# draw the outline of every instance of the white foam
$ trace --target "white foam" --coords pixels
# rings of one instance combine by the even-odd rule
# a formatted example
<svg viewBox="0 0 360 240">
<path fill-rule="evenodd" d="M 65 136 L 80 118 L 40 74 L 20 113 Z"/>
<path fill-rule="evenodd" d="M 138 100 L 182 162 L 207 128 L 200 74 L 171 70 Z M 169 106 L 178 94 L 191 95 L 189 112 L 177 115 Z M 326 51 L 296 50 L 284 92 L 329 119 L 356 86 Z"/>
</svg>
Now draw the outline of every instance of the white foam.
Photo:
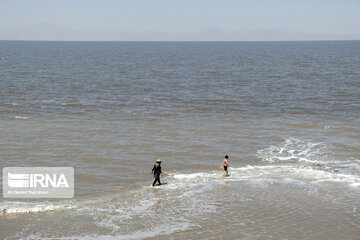
<svg viewBox="0 0 360 240">
<path fill-rule="evenodd" d="M 52 99 L 48 100 L 43 100 L 40 102 L 45 103 L 53 103 L 55 101 Z"/>
<path fill-rule="evenodd" d="M 24 120 L 29 118 L 30 117 L 17 116 L 15 116 L 15 119 L 23 119 Z"/>
<path fill-rule="evenodd" d="M 73 206 L 67 203 L 63 202 L 60 203 L 56 202 L 43 202 L 39 203 L 23 202 L 15 202 L 5 201 L 1 203 L 0 204 L 0 215 L 17 214 L 32 213 L 47 212 L 58 211 L 70 209 L 75 208 L 75 206 Z"/>
<path fill-rule="evenodd" d="M 322 152 L 325 150 L 325 145 L 319 142 L 317 143 L 313 143 L 294 138 L 288 138 L 290 139 L 285 139 L 285 141 L 277 146 L 270 146 L 270 147 L 258 150 L 257 153 L 258 157 L 264 161 L 272 163 L 279 161 L 291 161 L 295 162 L 297 161 L 314 163 L 322 159 L 326 156 L 326 152 Z"/>
<path fill-rule="evenodd" d="M 229 168 L 230 177 L 224 178 L 228 181 L 258 181 L 260 178 L 262 182 L 267 179 L 276 180 L 277 183 L 281 182 L 291 184 L 295 181 L 298 185 L 298 181 L 307 182 L 312 182 L 317 183 L 321 182 L 325 183 L 339 183 L 357 186 L 360 182 L 360 176 L 345 173 L 341 173 L 334 171 L 330 171 L 327 169 L 318 168 L 311 166 L 305 166 L 298 164 L 290 164 L 288 165 L 275 165 L 257 166 L 249 165 L 245 167 L 233 168 Z M 183 182 L 184 185 L 195 184 L 210 182 L 221 182 L 221 178 L 222 172 L 220 172 L 183 174 L 176 174 L 173 176 L 174 182 L 170 184 L 181 187 Z"/>
<path fill-rule="evenodd" d="M 184 223 L 176 223 L 171 224 L 171 223 L 147 230 L 141 231 L 137 231 L 131 234 L 125 234 L 101 235 L 75 236 L 65 237 L 47 238 L 43 238 L 38 235 L 28 235 L 25 239 L 29 240 L 33 239 L 52 240 L 58 239 L 61 240 L 119 240 L 140 239 L 144 239 L 153 238 L 157 236 L 168 235 L 177 231 L 184 231 L 194 225 L 186 222 Z"/>
</svg>

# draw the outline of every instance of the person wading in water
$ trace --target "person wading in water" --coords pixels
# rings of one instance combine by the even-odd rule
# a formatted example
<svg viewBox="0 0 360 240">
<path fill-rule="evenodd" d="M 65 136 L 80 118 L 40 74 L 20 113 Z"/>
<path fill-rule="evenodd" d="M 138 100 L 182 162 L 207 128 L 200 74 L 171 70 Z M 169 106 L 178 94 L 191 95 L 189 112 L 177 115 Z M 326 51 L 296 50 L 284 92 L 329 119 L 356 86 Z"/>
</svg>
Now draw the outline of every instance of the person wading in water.
<svg viewBox="0 0 360 240">
<path fill-rule="evenodd" d="M 160 186 L 161 185 L 160 178 L 160 174 L 162 174 L 161 168 L 161 164 L 162 160 L 158 159 L 152 170 L 152 174 L 154 175 L 154 179 L 155 178 L 153 183 L 152 186 L 154 186 L 156 182 L 158 182 Z"/>
<path fill-rule="evenodd" d="M 228 158 L 229 158 L 227 154 L 225 157 L 225 158 L 222 163 L 221 168 L 225 169 L 224 170 L 224 174 L 223 172 L 222 178 L 224 178 L 224 176 L 229 176 L 228 171 L 229 164 L 228 162 Z"/>
</svg>

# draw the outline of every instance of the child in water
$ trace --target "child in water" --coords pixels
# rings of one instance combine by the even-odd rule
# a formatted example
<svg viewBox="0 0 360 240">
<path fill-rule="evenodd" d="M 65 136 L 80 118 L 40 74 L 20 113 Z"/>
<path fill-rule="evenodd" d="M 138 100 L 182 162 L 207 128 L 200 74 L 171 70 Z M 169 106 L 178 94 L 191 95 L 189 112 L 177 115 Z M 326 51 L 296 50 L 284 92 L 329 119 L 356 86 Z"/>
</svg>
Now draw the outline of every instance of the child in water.
<svg viewBox="0 0 360 240">
<path fill-rule="evenodd" d="M 229 164 L 228 162 L 228 158 L 229 158 L 227 154 L 225 157 L 225 158 L 222 163 L 221 168 L 225 169 L 224 170 L 224 174 L 223 172 L 222 178 L 224 178 L 224 176 L 229 176 L 228 171 Z"/>
</svg>

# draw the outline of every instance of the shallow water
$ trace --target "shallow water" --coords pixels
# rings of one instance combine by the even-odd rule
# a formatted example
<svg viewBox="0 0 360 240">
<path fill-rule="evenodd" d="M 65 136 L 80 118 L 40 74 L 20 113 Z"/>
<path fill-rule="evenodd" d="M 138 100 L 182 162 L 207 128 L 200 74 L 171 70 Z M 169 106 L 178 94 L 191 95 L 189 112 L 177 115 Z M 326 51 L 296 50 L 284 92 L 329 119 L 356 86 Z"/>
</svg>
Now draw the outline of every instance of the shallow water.
<svg viewBox="0 0 360 240">
<path fill-rule="evenodd" d="M 88 42 L 15 42 L 1 41 L 0 46 L 0 167 L 19 166 L 73 166 L 75 170 L 75 198 L 70 200 L 0 200 L 0 239 L 274 239 L 359 239 L 360 232 L 360 42 L 252 42 L 230 43 L 150 43 Z M 164 186 L 152 188 L 150 171 L 157 158 L 163 158 Z M 225 154 L 230 156 L 230 177 L 221 180 L 220 164 Z"/>
</svg>

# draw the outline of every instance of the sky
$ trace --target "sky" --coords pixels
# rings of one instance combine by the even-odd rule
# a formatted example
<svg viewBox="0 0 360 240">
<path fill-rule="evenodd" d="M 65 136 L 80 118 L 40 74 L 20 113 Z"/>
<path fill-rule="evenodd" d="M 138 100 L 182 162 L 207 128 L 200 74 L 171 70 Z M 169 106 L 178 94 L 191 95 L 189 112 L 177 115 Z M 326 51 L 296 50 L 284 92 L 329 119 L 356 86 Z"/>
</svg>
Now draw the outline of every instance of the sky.
<svg viewBox="0 0 360 240">
<path fill-rule="evenodd" d="M 309 33 L 360 35 L 360 0 L 0 0 L 0 31 L 5 34 L 19 27 L 25 27 L 40 24 L 55 25 L 62 28 L 86 31 L 130 31 L 135 32 L 158 31 L 178 34 L 202 31 L 208 29 L 220 29 L 228 31 L 278 29 Z"/>
</svg>

